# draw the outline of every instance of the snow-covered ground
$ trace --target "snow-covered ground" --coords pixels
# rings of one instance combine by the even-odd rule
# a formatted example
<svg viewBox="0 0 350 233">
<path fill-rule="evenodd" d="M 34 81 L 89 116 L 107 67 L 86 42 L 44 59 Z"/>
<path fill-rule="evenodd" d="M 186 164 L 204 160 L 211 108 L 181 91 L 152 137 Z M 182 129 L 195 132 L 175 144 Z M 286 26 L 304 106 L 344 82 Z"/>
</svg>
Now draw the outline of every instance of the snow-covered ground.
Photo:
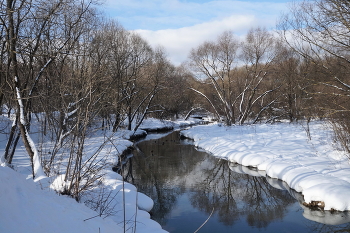
<svg viewBox="0 0 350 233">
<path fill-rule="evenodd" d="M 181 132 L 183 136 L 193 139 L 196 146 L 209 152 L 214 155 L 245 166 L 255 167 L 259 170 L 265 171 L 267 176 L 285 181 L 291 188 L 303 194 L 306 203 L 314 202 L 323 202 L 325 210 L 336 210 L 343 211 L 350 210 L 350 170 L 349 159 L 344 152 L 338 150 L 331 144 L 333 143 L 331 130 L 322 122 L 311 122 L 309 130 L 311 137 L 307 136 L 306 125 L 283 123 L 258 125 L 226 127 L 218 124 L 196 126 L 192 128 Z"/>
<path fill-rule="evenodd" d="M 99 153 L 99 159 L 110 166 L 103 170 L 104 176 L 99 186 L 88 195 L 96 195 L 107 194 L 108 205 L 108 209 L 97 208 L 97 212 L 66 196 L 58 196 L 55 190 L 59 190 L 63 183 L 61 174 L 52 177 L 44 178 L 35 182 L 31 178 L 31 169 L 28 157 L 22 145 L 16 151 L 13 162 L 13 170 L 5 166 L 0 166 L 0 232 L 104 232 L 165 232 L 158 223 L 150 219 L 148 212 L 153 206 L 153 202 L 150 198 L 139 192 L 135 186 L 122 181 L 122 177 L 110 169 L 117 163 L 117 155 L 133 144 L 128 140 L 133 133 L 121 130 L 110 138 L 112 143 L 107 143 Z M 350 210 L 350 168 L 349 161 L 344 152 L 336 150 L 332 145 L 332 132 L 321 122 L 314 122 L 310 124 L 311 140 L 307 135 L 304 127 L 300 125 L 283 123 L 268 125 L 236 126 L 228 127 L 217 124 L 196 126 L 181 132 L 185 136 L 194 139 L 195 145 L 215 155 L 243 165 L 255 167 L 272 178 L 277 178 L 284 181 L 293 189 L 303 194 L 306 202 L 315 201 L 324 201 L 326 210 Z M 174 123 L 148 119 L 140 129 L 158 128 L 162 126 L 178 128 L 196 123 L 193 121 L 185 121 Z M 97 134 L 87 140 L 85 148 L 87 154 L 94 153 L 101 142 L 106 140 L 106 135 Z M 2 154 L 8 137 L 2 133 L 0 140 L 0 153 Z M 51 150 L 49 141 L 40 150 Z M 89 196 L 84 196 L 81 201 L 88 200 Z M 6 121 L 3 117 L 2 123 Z"/>
<path fill-rule="evenodd" d="M 25 232 L 82 232 L 86 233 L 111 232 L 145 232 L 160 233 L 165 232 L 158 223 L 150 219 L 149 211 L 153 208 L 153 201 L 145 195 L 137 191 L 136 187 L 131 184 L 122 181 L 122 177 L 116 173 L 112 171 L 112 166 L 117 164 L 119 155 L 133 143 L 128 140 L 134 133 L 126 130 L 120 130 L 116 133 L 110 135 L 99 133 L 85 141 L 85 152 L 88 158 L 97 151 L 102 142 L 108 141 L 98 154 L 96 161 L 102 161 L 106 168 L 100 172 L 104 175 L 100 180 L 99 186 L 82 196 L 81 202 L 89 203 L 90 207 L 96 206 L 95 211 L 69 197 L 57 195 L 56 191 L 60 191 L 64 184 L 63 173 L 50 177 L 41 177 L 34 182 L 31 175 L 30 159 L 21 143 L 16 150 L 12 164 L 13 170 L 1 163 L 0 170 L 0 183 L 1 187 L 0 198 L 0 232 L 12 233 Z M 175 128 L 187 125 L 192 125 L 196 121 L 181 121 L 174 123 L 152 119 L 147 119 L 141 128 L 159 128 L 171 126 Z M 0 156 L 4 153 L 7 138 L 7 134 L 0 134 Z M 49 141 L 42 145 L 41 151 L 48 154 L 52 146 Z M 11 125 L 11 121 L 5 117 L 1 117 L 2 129 Z M 67 158 L 62 158 L 60 165 L 63 172 Z M 37 141 L 37 137 L 34 132 L 32 136 Z M 100 200 L 104 200 L 104 203 L 96 203 Z M 136 134 L 143 134 L 142 129 Z"/>
</svg>

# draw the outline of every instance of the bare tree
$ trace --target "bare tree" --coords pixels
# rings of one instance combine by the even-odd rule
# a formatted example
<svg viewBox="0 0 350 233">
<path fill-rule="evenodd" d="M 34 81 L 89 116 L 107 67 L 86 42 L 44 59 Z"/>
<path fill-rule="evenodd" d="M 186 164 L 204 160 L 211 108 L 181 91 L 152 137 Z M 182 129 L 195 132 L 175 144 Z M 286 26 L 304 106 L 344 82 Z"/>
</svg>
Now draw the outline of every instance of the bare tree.
<svg viewBox="0 0 350 233">
<path fill-rule="evenodd" d="M 238 119 L 239 124 L 243 124 L 252 113 L 255 105 L 259 106 L 255 116 L 254 123 L 258 120 L 263 111 L 270 107 L 278 99 L 276 98 L 268 101 L 264 101 L 266 96 L 280 87 L 279 85 L 275 86 L 264 86 L 264 82 L 269 78 L 270 67 L 275 61 L 278 56 L 278 49 L 279 45 L 277 40 L 265 29 L 258 27 L 249 31 L 242 45 L 242 59 L 245 64 L 245 76 L 242 81 L 243 88 L 238 97 L 239 105 L 239 115 Z M 276 79 L 273 83 L 277 83 Z"/>
<path fill-rule="evenodd" d="M 114 116 L 113 130 L 116 131 L 121 124 L 126 120 L 128 129 L 132 131 L 132 125 L 135 121 L 139 113 L 142 112 L 142 106 L 147 103 L 151 95 L 151 91 L 145 91 L 149 86 L 147 71 L 148 67 L 152 66 L 152 61 L 155 55 L 148 43 L 135 33 L 127 31 L 121 26 L 113 21 L 109 21 L 97 32 L 92 44 L 98 53 L 96 57 L 105 57 L 99 60 L 104 63 L 103 66 L 105 66 L 103 75 L 105 75 L 108 80 L 104 87 L 110 89 L 110 93 L 106 98 L 105 104 L 109 106 L 109 110 L 105 113 L 105 116 L 113 114 Z M 97 51 L 98 48 L 102 51 Z"/>
<path fill-rule="evenodd" d="M 244 42 L 240 43 L 233 36 L 231 32 L 224 32 L 218 39 L 216 43 L 212 42 L 207 42 L 192 51 L 190 56 L 191 64 L 199 78 L 206 79 L 210 81 L 215 90 L 216 96 L 219 101 L 218 107 L 215 100 L 211 100 L 208 96 L 199 90 L 195 90 L 207 99 L 211 104 L 217 113 L 224 114 L 227 126 L 235 123 L 244 124 L 248 118 L 252 118 L 254 123 L 260 118 L 263 112 L 274 104 L 277 98 L 267 101 L 266 96 L 279 88 L 270 81 L 269 73 L 271 64 L 274 62 L 278 54 L 278 42 L 266 29 L 258 28 L 250 30 Z"/>
<path fill-rule="evenodd" d="M 189 72 L 183 66 L 175 67 L 168 63 L 168 70 L 164 78 L 161 91 L 157 95 L 154 104 L 158 106 L 155 110 L 157 114 L 152 115 L 158 118 L 167 118 L 172 117 L 179 118 L 181 114 L 187 113 L 192 107 L 194 103 L 193 92 L 187 88 L 191 86 L 190 81 L 194 79 Z"/>
<path fill-rule="evenodd" d="M 349 51 L 350 53 L 350 47 L 348 42 L 350 38 L 350 18 L 350 5 L 348 1 L 328 0 L 316 0 L 314 1 L 306 1 L 292 5 L 290 12 L 282 17 L 280 22 L 278 28 L 283 39 L 293 49 L 302 56 L 319 66 L 324 72 L 328 72 L 329 79 L 325 82 L 321 79 L 319 83 L 332 87 L 337 94 L 342 94 L 347 95 L 350 90 L 348 81 L 345 76 L 339 76 L 332 67 L 335 65 L 334 60 L 336 59 L 338 64 L 338 68 L 344 69 L 348 69 L 350 62 Z"/>
<path fill-rule="evenodd" d="M 233 103 L 233 74 L 238 62 L 237 60 L 239 44 L 238 40 L 233 36 L 232 32 L 227 31 L 220 35 L 216 43 L 212 42 L 206 42 L 197 48 L 192 50 L 189 58 L 190 58 L 191 65 L 195 70 L 199 78 L 208 78 L 212 84 L 220 101 L 221 105 L 220 107 L 225 117 L 227 125 L 230 125 L 235 122 L 235 115 Z M 205 94 L 199 92 L 203 95 Z"/>
<path fill-rule="evenodd" d="M 350 89 L 349 71 L 350 67 L 350 5 L 349 1 L 339 0 L 316 0 L 312 1 L 305 1 L 291 5 L 289 13 L 282 16 L 278 26 L 279 31 L 281 36 L 288 45 L 301 56 L 304 58 L 304 62 L 309 66 L 308 72 L 303 75 L 304 79 L 313 84 L 308 87 L 303 87 L 305 91 L 314 100 L 307 106 L 311 109 L 318 108 L 318 111 L 314 111 L 318 117 L 330 119 L 335 132 L 335 137 L 346 151 L 349 151 L 349 143 L 347 139 L 349 132 L 349 120 L 350 107 L 349 103 Z"/>
<path fill-rule="evenodd" d="M 89 9 L 90 3 L 79 3 L 67 1 L 39 1 L 35 3 L 30 1 L 19 1 L 7 0 L 5 5 L 4 1 L 0 6 L 3 10 L 4 14 L 0 15 L 0 19 L 3 27 L 6 28 L 6 39 L 4 42 L 7 61 L 7 67 L 5 79 L 14 94 L 17 113 L 6 148 L 4 156 L 8 161 L 11 161 L 13 152 L 10 157 L 9 148 L 10 144 L 15 150 L 17 140 L 14 136 L 18 127 L 27 152 L 31 158 L 33 171 L 33 178 L 41 172 L 41 166 L 39 156 L 36 147 L 29 134 L 31 113 L 33 112 L 33 96 L 37 89 L 42 76 L 47 67 L 62 53 L 67 53 L 72 49 L 72 45 L 79 37 L 79 32 L 75 35 L 78 23 L 82 22 L 83 16 Z M 67 9 L 74 11 L 74 16 L 67 18 Z M 51 44 L 49 50 L 42 50 L 45 48 L 44 43 L 49 41 Z M 45 57 L 43 63 L 38 63 L 38 57 Z M 53 34 L 53 38 L 47 37 Z"/>
</svg>

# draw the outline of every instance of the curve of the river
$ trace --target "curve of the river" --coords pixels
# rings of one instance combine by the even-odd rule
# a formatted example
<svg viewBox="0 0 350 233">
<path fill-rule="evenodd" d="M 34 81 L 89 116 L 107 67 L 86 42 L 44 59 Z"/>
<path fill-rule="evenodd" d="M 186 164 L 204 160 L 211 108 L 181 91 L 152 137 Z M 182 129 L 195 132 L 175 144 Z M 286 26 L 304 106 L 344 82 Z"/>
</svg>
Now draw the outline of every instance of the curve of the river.
<svg viewBox="0 0 350 233">
<path fill-rule="evenodd" d="M 199 232 L 299 232 L 350 232 L 350 214 L 346 212 L 335 212 L 311 210 L 302 205 L 303 197 L 289 188 L 284 182 L 266 177 L 264 172 L 254 170 L 217 158 L 202 151 L 198 151 L 188 140 L 181 140 L 178 132 L 174 132 L 162 138 L 146 140 L 139 142 L 132 158 L 128 160 L 123 172 L 128 182 L 133 183 L 140 191 L 153 199 L 155 204 L 151 212 L 152 218 L 161 224 L 164 229 L 170 232 L 194 232 L 211 216 Z"/>
</svg>

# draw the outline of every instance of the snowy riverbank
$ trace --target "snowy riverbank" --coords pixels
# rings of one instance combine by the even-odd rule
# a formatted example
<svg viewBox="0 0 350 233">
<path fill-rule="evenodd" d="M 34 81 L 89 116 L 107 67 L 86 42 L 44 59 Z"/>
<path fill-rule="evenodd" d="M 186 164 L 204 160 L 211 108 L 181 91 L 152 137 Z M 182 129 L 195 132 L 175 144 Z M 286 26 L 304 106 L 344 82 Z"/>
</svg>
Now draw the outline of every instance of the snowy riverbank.
<svg viewBox="0 0 350 233">
<path fill-rule="evenodd" d="M 324 205 L 324 210 L 337 210 L 341 211 L 350 210 L 350 169 L 349 160 L 344 152 L 335 149 L 332 145 L 332 132 L 321 122 L 312 122 L 310 125 L 311 141 L 308 136 L 303 126 L 298 124 L 280 123 L 272 125 L 264 125 L 238 126 L 226 127 L 219 124 L 197 126 L 181 132 L 183 136 L 193 139 L 196 146 L 205 150 L 211 153 L 215 156 L 224 158 L 237 163 L 247 166 L 255 167 L 266 172 L 267 176 L 285 181 L 291 188 L 303 194 L 306 203 L 316 202 L 320 205 Z"/>
<path fill-rule="evenodd" d="M 13 170 L 4 165 L 0 166 L 0 183 L 2 191 L 0 195 L 0 232 L 14 233 L 21 232 L 82 232 L 87 233 L 106 232 L 144 232 L 161 233 L 165 232 L 158 223 L 150 219 L 149 212 L 153 206 L 153 201 L 145 195 L 137 191 L 137 188 L 133 185 L 122 181 L 122 177 L 110 169 L 118 163 L 118 155 L 134 144 L 129 140 L 133 133 L 129 131 L 120 130 L 119 132 L 107 136 L 106 132 L 101 132 L 86 140 L 85 147 L 86 158 L 90 158 L 92 154 L 96 152 L 102 142 L 108 141 L 100 151 L 95 161 L 100 161 L 106 167 L 99 172 L 103 175 L 97 187 L 83 195 L 80 203 L 66 196 L 60 196 L 56 194 L 64 185 L 63 174 L 33 181 L 31 177 L 31 170 L 30 161 L 23 146 L 17 148 L 13 161 Z M 181 126 L 190 125 L 195 121 L 181 121 L 173 123 L 160 120 L 148 119 L 142 127 L 146 129 L 168 127 L 177 128 Z M 1 134 L 0 154 L 3 154 L 7 139 L 7 135 Z M 51 146 L 50 142 L 45 142 L 40 150 L 44 153 L 50 155 Z M 60 166 L 64 167 L 67 162 L 67 158 L 62 158 Z M 7 125 L 11 125 L 9 120 L 2 118 L 3 126 L 8 121 Z M 94 208 L 95 212 L 83 204 L 83 202 Z M 143 134 L 139 130 L 137 134 Z M 32 133 L 33 139 L 36 133 Z"/>
<path fill-rule="evenodd" d="M 13 162 L 14 170 L 0 166 L 0 183 L 3 190 L 0 194 L 0 232 L 85 232 L 89 233 L 104 232 L 138 232 L 165 232 L 158 223 L 150 219 L 148 212 L 153 206 L 153 202 L 150 198 L 139 192 L 135 186 L 122 181 L 122 177 L 109 169 L 117 163 L 117 156 L 133 144 L 128 140 L 133 133 L 129 131 L 120 131 L 111 138 L 112 143 L 107 143 L 99 155 L 99 159 L 110 166 L 102 171 L 104 176 L 99 185 L 89 194 L 92 200 L 103 193 L 108 195 L 108 205 L 106 209 L 98 208 L 94 211 L 84 205 L 66 196 L 58 196 L 54 190 L 59 190 L 64 183 L 61 175 L 47 178 L 34 182 L 31 178 L 31 169 L 28 157 L 22 145 L 17 149 Z M 350 188 L 350 166 L 345 153 L 335 150 L 332 144 L 332 133 L 320 122 L 315 122 L 310 124 L 311 140 L 307 136 L 305 129 L 301 125 L 284 123 L 269 125 L 235 126 L 231 127 L 221 126 L 217 124 L 196 126 L 181 132 L 185 136 L 194 139 L 195 145 L 215 155 L 243 165 L 255 167 L 266 172 L 269 177 L 276 178 L 283 180 L 293 189 L 303 194 L 306 202 L 315 201 L 323 201 L 325 205 L 324 209 L 350 210 L 350 199 L 348 195 Z M 143 126 L 144 129 L 173 125 L 174 129 L 195 123 L 191 121 L 173 123 L 148 119 Z M 94 153 L 101 142 L 106 140 L 106 134 L 97 134 L 86 141 L 86 154 Z M 7 135 L 2 135 L 0 153 L 3 153 Z M 48 141 L 41 150 L 46 153 L 51 149 Z M 85 196 L 82 201 L 86 201 L 89 197 Z M 95 217 L 102 213 L 101 217 Z"/>
</svg>

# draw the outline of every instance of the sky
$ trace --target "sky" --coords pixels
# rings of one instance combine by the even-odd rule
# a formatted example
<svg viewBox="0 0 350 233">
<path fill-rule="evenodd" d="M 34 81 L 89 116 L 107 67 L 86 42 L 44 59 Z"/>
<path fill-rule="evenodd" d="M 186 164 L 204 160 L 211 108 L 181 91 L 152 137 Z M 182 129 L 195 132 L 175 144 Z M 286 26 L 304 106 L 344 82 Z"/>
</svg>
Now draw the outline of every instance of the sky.
<svg viewBox="0 0 350 233">
<path fill-rule="evenodd" d="M 101 8 L 107 18 L 111 18 L 115 19 L 128 30 L 132 30 L 138 32 L 154 48 L 159 46 L 164 48 L 170 61 L 175 65 L 179 65 L 186 60 L 191 49 L 196 47 L 206 41 L 213 41 L 223 32 L 229 30 L 243 39 L 247 31 L 251 28 L 259 26 L 267 28 L 269 30 L 274 30 L 277 21 L 281 14 L 288 11 L 289 0 L 270 0 L 262 1 L 252 0 L 248 1 L 244 0 L 239 1 L 229 0 L 216 1 L 212 0 L 105 0 Z"/>
</svg>

